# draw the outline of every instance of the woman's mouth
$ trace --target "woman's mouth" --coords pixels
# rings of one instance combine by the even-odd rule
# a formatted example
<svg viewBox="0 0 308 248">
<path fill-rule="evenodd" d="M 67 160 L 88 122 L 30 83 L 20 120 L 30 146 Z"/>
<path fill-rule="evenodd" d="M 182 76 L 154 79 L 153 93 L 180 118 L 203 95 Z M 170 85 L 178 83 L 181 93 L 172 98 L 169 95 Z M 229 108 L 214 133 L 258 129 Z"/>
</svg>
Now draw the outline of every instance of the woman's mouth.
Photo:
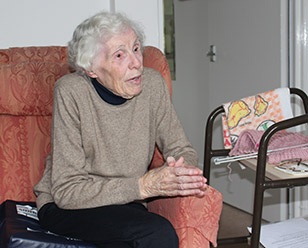
<svg viewBox="0 0 308 248">
<path fill-rule="evenodd" d="M 128 80 L 130 83 L 136 84 L 140 84 L 141 80 L 141 75 L 135 77 L 133 77 Z"/>
</svg>

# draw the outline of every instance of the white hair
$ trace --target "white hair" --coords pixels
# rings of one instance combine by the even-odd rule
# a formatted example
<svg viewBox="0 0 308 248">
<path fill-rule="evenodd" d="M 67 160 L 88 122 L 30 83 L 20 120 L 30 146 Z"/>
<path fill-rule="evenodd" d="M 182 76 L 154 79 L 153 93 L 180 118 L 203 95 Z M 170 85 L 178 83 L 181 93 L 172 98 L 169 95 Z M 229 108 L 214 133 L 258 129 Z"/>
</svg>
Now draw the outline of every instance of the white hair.
<svg viewBox="0 0 308 248">
<path fill-rule="evenodd" d="M 91 71 L 92 62 L 95 57 L 100 51 L 102 45 L 110 39 L 113 35 L 125 32 L 130 28 L 134 30 L 140 42 L 142 49 L 144 38 L 144 34 L 142 29 L 137 22 L 135 22 L 129 19 L 123 14 L 119 13 L 104 12 L 100 12 L 95 15 L 87 19 L 77 26 L 74 32 L 71 40 L 68 44 L 68 62 L 77 72 Z"/>
</svg>

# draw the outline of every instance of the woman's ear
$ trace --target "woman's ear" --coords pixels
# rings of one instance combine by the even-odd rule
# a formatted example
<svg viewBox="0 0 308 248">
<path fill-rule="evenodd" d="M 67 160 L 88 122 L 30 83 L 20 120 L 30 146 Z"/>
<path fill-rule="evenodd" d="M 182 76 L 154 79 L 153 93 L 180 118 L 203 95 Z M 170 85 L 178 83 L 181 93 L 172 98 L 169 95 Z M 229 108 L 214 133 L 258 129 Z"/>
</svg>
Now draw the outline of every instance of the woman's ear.
<svg viewBox="0 0 308 248">
<path fill-rule="evenodd" d="M 90 77 L 93 78 L 97 78 L 97 76 L 95 72 L 91 71 L 86 71 L 85 69 L 85 73 Z"/>
</svg>

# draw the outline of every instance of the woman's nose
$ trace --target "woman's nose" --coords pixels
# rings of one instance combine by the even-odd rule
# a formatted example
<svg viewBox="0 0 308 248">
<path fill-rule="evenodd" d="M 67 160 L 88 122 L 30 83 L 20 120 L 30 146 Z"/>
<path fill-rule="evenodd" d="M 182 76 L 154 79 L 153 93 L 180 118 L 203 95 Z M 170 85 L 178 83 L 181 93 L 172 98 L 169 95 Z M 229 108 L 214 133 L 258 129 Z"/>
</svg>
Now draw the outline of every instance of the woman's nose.
<svg viewBox="0 0 308 248">
<path fill-rule="evenodd" d="M 140 54 L 131 54 L 130 56 L 130 60 L 129 67 L 130 69 L 139 68 L 140 68 L 140 67 L 142 63 L 142 55 Z"/>
</svg>

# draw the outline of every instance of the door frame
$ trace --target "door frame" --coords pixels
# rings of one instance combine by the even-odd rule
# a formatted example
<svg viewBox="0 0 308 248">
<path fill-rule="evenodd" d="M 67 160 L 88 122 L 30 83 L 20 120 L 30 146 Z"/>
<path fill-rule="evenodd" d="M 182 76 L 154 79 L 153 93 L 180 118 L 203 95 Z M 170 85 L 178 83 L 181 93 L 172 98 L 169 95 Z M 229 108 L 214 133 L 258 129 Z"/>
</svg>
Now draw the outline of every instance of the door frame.
<svg viewBox="0 0 308 248">
<path fill-rule="evenodd" d="M 299 88 L 303 90 L 307 93 L 308 91 L 308 73 L 306 68 L 308 68 L 308 1 L 304 0 L 288 0 L 289 10 L 289 79 L 289 86 Z M 293 204 L 290 204 L 290 217 L 297 217 L 306 216 L 308 213 L 308 187 L 307 186 L 303 187 L 298 187 L 291 190 L 291 199 L 293 200 Z M 299 114 L 303 111 L 298 107 L 294 109 L 295 115 Z"/>
</svg>

